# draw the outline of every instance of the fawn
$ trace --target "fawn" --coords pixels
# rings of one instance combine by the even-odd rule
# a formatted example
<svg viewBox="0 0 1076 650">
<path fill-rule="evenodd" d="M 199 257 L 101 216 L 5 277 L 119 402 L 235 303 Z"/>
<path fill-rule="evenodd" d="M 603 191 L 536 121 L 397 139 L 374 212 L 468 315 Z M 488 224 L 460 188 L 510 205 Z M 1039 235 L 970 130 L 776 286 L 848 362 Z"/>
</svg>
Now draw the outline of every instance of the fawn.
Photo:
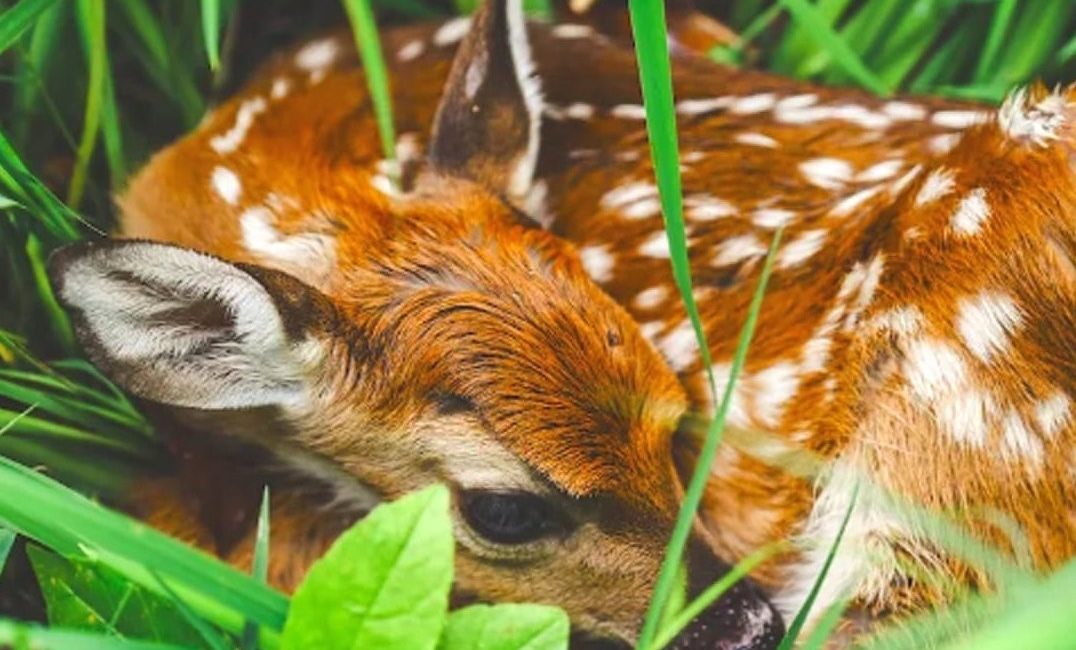
<svg viewBox="0 0 1076 650">
<path fill-rule="evenodd" d="M 119 199 L 124 240 L 78 245 L 53 258 L 52 277 L 91 358 L 120 385 L 165 409 L 171 423 L 225 445 L 247 440 L 326 488 L 275 491 L 272 580 L 288 589 L 346 523 L 378 501 L 438 480 L 453 486 L 458 543 L 457 599 L 546 601 L 566 608 L 581 638 L 633 643 L 680 497 L 679 473 L 690 470 L 697 445 L 688 412 L 712 410 L 698 349 L 672 284 L 632 51 L 582 24 L 524 25 L 518 1 L 490 1 L 469 19 L 384 32 L 392 76 L 400 162 L 396 169 L 381 159 L 364 78 L 346 36 L 328 36 L 280 55 L 191 134 L 156 156 Z M 989 587 L 989 578 L 944 551 L 899 504 L 900 499 L 946 511 L 988 542 L 1008 543 L 987 513 L 999 512 L 1021 525 L 1034 568 L 1045 570 L 1076 554 L 1076 423 L 1076 90 L 1015 92 L 999 111 L 935 100 L 890 100 L 722 67 L 681 49 L 673 59 L 694 286 L 721 384 L 768 244 L 778 228 L 786 230 L 744 374 L 733 393 L 730 439 L 719 454 L 688 552 L 689 591 L 696 593 L 733 561 L 770 541 L 791 538 L 801 542 L 733 589 L 686 630 L 677 647 L 772 647 L 813 584 L 846 511 L 850 522 L 814 612 L 847 597 L 873 615 L 914 611 L 951 598 L 951 584 L 922 576 L 925 566 L 961 585 Z M 137 494 L 147 520 L 239 563 L 250 561 L 252 521 L 225 542 L 173 482 L 160 482 Z M 203 501 L 222 499 L 250 458 L 221 453 L 225 477 Z M 808 478 L 780 466 L 800 448 L 826 461 L 824 471 Z"/>
</svg>

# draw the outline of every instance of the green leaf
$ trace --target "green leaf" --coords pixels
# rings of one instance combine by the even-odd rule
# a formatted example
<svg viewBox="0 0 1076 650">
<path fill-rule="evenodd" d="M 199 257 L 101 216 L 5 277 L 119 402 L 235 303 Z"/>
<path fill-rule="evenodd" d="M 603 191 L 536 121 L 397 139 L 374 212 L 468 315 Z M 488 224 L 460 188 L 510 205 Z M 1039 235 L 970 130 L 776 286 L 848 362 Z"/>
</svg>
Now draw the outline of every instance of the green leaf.
<svg viewBox="0 0 1076 650">
<path fill-rule="evenodd" d="M 27 552 L 45 599 L 50 625 L 106 632 L 115 635 L 200 647 L 200 635 L 167 600 L 132 583 L 105 567 L 80 559 L 68 559 L 32 545 L 27 547 Z"/>
<path fill-rule="evenodd" d="M 0 13 L 0 53 L 5 51 L 33 24 L 37 17 L 50 8 L 57 0 L 22 0 L 12 7 Z"/>
<path fill-rule="evenodd" d="M 807 28 L 807 32 L 818 44 L 851 78 L 864 87 L 879 95 L 888 95 L 890 91 L 864 63 L 848 44 L 830 25 L 814 6 L 805 0 L 780 0 L 782 4 L 793 18 Z"/>
<path fill-rule="evenodd" d="M 437 650 L 565 650 L 568 646 L 570 623 L 566 614 L 558 608 L 539 605 L 517 604 L 475 605 L 451 612 Z"/>
<path fill-rule="evenodd" d="M 257 524 L 251 573 L 254 578 L 263 583 L 267 584 L 270 546 L 270 499 L 269 488 L 267 484 L 263 489 L 263 494 Z M 242 646 L 243 650 L 255 650 L 257 646 L 257 626 L 255 622 L 249 620 L 243 631 Z"/>
<path fill-rule="evenodd" d="M 330 648 L 336 649 L 395 648 L 414 650 L 433 649 L 444 626 L 452 577 L 454 541 L 448 507 L 450 494 L 444 486 L 433 486 L 394 502 L 380 506 L 339 538 L 322 559 L 314 564 L 294 595 L 281 640 L 283 649 Z"/>
</svg>

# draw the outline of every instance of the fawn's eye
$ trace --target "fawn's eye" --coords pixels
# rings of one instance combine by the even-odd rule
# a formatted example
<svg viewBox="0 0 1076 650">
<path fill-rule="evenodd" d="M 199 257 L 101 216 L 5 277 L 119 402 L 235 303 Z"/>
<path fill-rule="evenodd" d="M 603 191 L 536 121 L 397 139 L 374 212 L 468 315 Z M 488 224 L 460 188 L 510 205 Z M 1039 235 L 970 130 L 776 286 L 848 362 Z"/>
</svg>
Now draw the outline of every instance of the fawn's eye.
<svg viewBox="0 0 1076 650">
<path fill-rule="evenodd" d="M 547 500 L 533 493 L 521 492 L 468 491 L 462 494 L 460 500 L 461 511 L 469 526 L 482 537 L 497 544 L 524 544 L 564 530 L 564 521 Z"/>
</svg>

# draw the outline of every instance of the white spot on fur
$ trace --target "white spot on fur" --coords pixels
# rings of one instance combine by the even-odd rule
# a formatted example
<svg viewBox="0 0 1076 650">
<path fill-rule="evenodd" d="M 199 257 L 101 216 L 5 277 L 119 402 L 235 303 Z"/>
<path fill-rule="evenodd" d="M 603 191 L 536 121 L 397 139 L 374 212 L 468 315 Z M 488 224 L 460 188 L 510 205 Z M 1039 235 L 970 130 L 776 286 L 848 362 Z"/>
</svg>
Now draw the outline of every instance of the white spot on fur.
<svg viewBox="0 0 1076 650">
<path fill-rule="evenodd" d="M 279 77 L 273 81 L 270 91 L 270 99 L 277 100 L 284 98 L 290 90 L 290 84 L 287 78 Z"/>
<path fill-rule="evenodd" d="M 891 185 L 891 194 L 896 195 L 902 193 L 911 182 L 913 180 L 918 177 L 918 176 L 922 170 L 922 166 L 917 164 L 897 180 Z"/>
<path fill-rule="evenodd" d="M 641 105 L 635 104 L 619 104 L 611 108 L 610 115 L 614 117 L 623 119 L 644 120 L 646 116 L 645 108 Z"/>
<path fill-rule="evenodd" d="M 752 217 L 752 223 L 761 228 L 772 229 L 776 229 L 787 224 L 796 216 L 795 212 L 789 210 L 773 208 L 762 208 L 754 211 Z"/>
<path fill-rule="evenodd" d="M 882 330 L 892 332 L 903 338 L 907 338 L 919 334 L 922 330 L 924 319 L 923 313 L 915 306 L 906 305 L 901 307 L 893 308 L 877 313 L 866 323 L 868 328 L 874 330 Z"/>
<path fill-rule="evenodd" d="M 755 146 L 767 148 L 778 148 L 779 144 L 777 140 L 758 132 L 746 132 L 735 135 L 734 140 L 738 143 L 750 146 Z"/>
<path fill-rule="evenodd" d="M 799 165 L 800 171 L 811 184 L 824 189 L 835 190 L 842 188 L 845 183 L 850 180 L 853 174 L 853 168 L 848 162 L 840 159 L 826 157 L 807 160 Z"/>
<path fill-rule="evenodd" d="M 946 342 L 932 338 L 923 338 L 912 342 L 909 346 L 902 364 L 903 373 L 913 393 L 924 403 L 935 403 L 940 396 L 953 393 L 964 386 L 967 373 L 966 365 L 958 350 Z"/>
<path fill-rule="evenodd" d="M 1034 409 L 1035 419 L 1042 433 L 1046 438 L 1051 439 L 1055 437 L 1069 421 L 1071 417 L 1071 400 L 1063 391 L 1058 391 L 1054 395 L 1035 404 Z"/>
<path fill-rule="evenodd" d="M 615 261 L 613 257 L 610 253 L 607 245 L 590 245 L 582 248 L 579 251 L 580 258 L 585 270 L 592 279 L 599 283 L 607 282 L 612 279 L 612 271 Z"/>
<path fill-rule="evenodd" d="M 948 133 L 934 136 L 929 139 L 927 143 L 928 150 L 932 153 L 939 156 L 949 153 L 961 140 L 963 134 L 957 133 Z"/>
<path fill-rule="evenodd" d="M 1023 318 L 1020 309 L 1010 297 L 1000 293 L 985 291 L 973 297 L 960 299 L 957 309 L 956 327 L 969 351 L 982 361 L 989 362 L 995 355 L 1003 352 L 1009 347 L 1011 335 L 1021 326 Z"/>
<path fill-rule="evenodd" d="M 698 357 L 699 352 L 698 343 L 690 319 L 685 319 L 659 340 L 657 346 L 669 363 L 670 367 L 677 372 L 681 372 L 693 364 Z"/>
<path fill-rule="evenodd" d="M 877 130 L 884 129 L 891 125 L 892 119 L 886 115 L 882 113 L 875 112 L 863 106 L 855 104 L 847 104 L 834 107 L 831 109 L 833 118 L 849 122 L 869 130 Z"/>
<path fill-rule="evenodd" d="M 1050 94 L 1032 106 L 1028 104 L 1027 92 L 1025 88 L 1020 88 L 1011 93 L 1003 103 L 997 114 L 998 123 L 1004 133 L 1010 138 L 1040 146 L 1046 146 L 1050 142 L 1059 138 L 1059 134 L 1065 124 L 1066 101 L 1064 96 L 1058 93 Z"/>
<path fill-rule="evenodd" d="M 756 417 L 764 426 L 775 427 L 779 424 L 785 406 L 797 393 L 800 381 L 799 369 L 796 364 L 788 362 L 780 362 L 752 374 L 752 386 L 754 390 L 753 412 Z"/>
<path fill-rule="evenodd" d="M 760 93 L 734 99 L 729 108 L 730 112 L 737 114 L 756 114 L 773 108 L 776 103 L 776 95 L 773 93 Z"/>
<path fill-rule="evenodd" d="M 279 232 L 274 225 L 275 217 L 267 207 L 258 206 L 245 210 L 239 218 L 244 246 L 251 252 L 265 261 L 278 265 L 316 286 L 322 285 L 326 277 L 331 270 L 334 257 L 334 240 L 327 235 L 316 233 L 304 233 L 287 236 Z"/>
<path fill-rule="evenodd" d="M 704 114 L 727 108 L 731 105 L 733 98 L 728 96 L 722 96 L 718 97 L 687 99 L 679 101 L 676 106 L 677 113 L 690 116 Z"/>
<path fill-rule="evenodd" d="M 1026 461 L 1036 466 L 1041 464 L 1043 456 L 1043 447 L 1042 443 L 1029 428 L 1019 413 L 1014 409 L 1009 409 L 1002 422 L 1002 438 L 1006 454 Z"/>
<path fill-rule="evenodd" d="M 447 21 L 436 31 L 433 37 L 433 43 L 440 47 L 452 45 L 462 40 L 469 30 L 471 22 L 471 18 L 466 16 L 460 16 Z"/>
<path fill-rule="evenodd" d="M 413 39 L 401 47 L 397 52 L 397 59 L 402 62 L 410 62 L 420 57 L 425 51 L 425 43 L 419 39 Z"/>
<path fill-rule="evenodd" d="M 664 285 L 657 285 L 641 291 L 635 297 L 632 304 L 636 309 L 647 310 L 654 309 L 660 306 L 669 296 L 669 288 Z"/>
<path fill-rule="evenodd" d="M 884 187 L 881 185 L 876 185 L 864 189 L 845 197 L 836 203 L 830 212 L 831 216 L 844 217 L 850 215 L 862 205 L 867 202 L 879 193 Z"/>
<path fill-rule="evenodd" d="M 765 256 L 768 249 L 754 233 L 749 233 L 726 239 L 717 246 L 717 253 L 713 261 L 714 266 L 727 266 L 736 264 L 752 258 Z"/>
<path fill-rule="evenodd" d="M 915 201 L 915 206 L 921 206 L 945 196 L 954 190 L 955 186 L 955 181 L 952 171 L 944 167 L 938 167 L 929 173 L 916 196 Z"/>
<path fill-rule="evenodd" d="M 979 233 L 984 222 L 989 218 L 991 211 L 986 199 L 986 192 L 984 188 L 976 188 L 961 200 L 951 220 L 951 226 L 958 235 L 969 236 Z"/>
<path fill-rule="evenodd" d="M 902 159 L 891 159 L 874 164 L 861 172 L 856 176 L 856 180 L 862 182 L 879 182 L 891 178 L 900 172 L 903 167 L 904 163 Z"/>
<path fill-rule="evenodd" d="M 775 111 L 783 111 L 800 109 L 812 106 L 817 103 L 818 99 L 817 94 L 811 93 L 801 94 L 786 97 L 777 102 L 774 108 Z"/>
<path fill-rule="evenodd" d="M 684 198 L 687 218 L 694 221 L 704 222 L 732 216 L 737 213 L 735 206 L 721 199 L 708 194 L 691 194 Z"/>
<path fill-rule="evenodd" d="M 937 112 L 932 115 L 931 119 L 934 124 L 945 128 L 962 129 L 984 122 L 988 119 L 989 114 L 981 111 L 963 110 L 946 110 Z"/>
<path fill-rule="evenodd" d="M 980 448 L 985 444 L 991 425 L 997 418 L 998 408 L 992 396 L 983 391 L 965 386 L 951 393 L 941 396 L 934 402 L 933 406 L 937 420 L 942 430 L 947 432 L 956 442 L 976 448 Z"/>
<path fill-rule="evenodd" d="M 554 37 L 565 39 L 574 39 L 591 38 L 596 34 L 590 26 L 582 24 L 563 23 L 554 26 L 551 31 Z"/>
<path fill-rule="evenodd" d="M 817 229 L 802 232 L 797 238 L 782 246 L 777 256 L 776 264 L 779 269 L 787 269 L 800 264 L 808 260 L 820 250 L 825 242 L 827 235 L 827 230 Z"/>
<path fill-rule="evenodd" d="M 658 198 L 658 191 L 656 186 L 648 182 L 638 181 L 616 187 L 604 194 L 600 200 L 601 207 L 607 210 L 620 210 L 635 203 L 642 201 L 649 201 Z"/>
<path fill-rule="evenodd" d="M 667 235 L 664 230 L 657 230 L 638 247 L 639 254 L 649 257 L 662 259 L 666 259 L 670 257 L 670 249 Z"/>
<path fill-rule="evenodd" d="M 614 155 L 614 159 L 620 162 L 632 162 L 636 161 L 641 157 L 639 152 L 636 150 L 626 150 L 617 152 Z"/>
<path fill-rule="evenodd" d="M 643 336 L 656 346 L 656 341 L 659 334 L 665 327 L 665 323 L 662 321 L 650 321 L 640 325 L 640 331 Z"/>
<path fill-rule="evenodd" d="M 237 110 L 234 126 L 226 132 L 211 138 L 210 145 L 213 150 L 222 155 L 234 152 L 242 143 L 256 116 L 266 110 L 267 104 L 263 97 L 255 97 L 241 102 Z"/>
<path fill-rule="evenodd" d="M 334 38 L 330 37 L 311 42 L 302 47 L 295 55 L 295 62 L 298 67 L 308 71 L 315 71 L 331 65 L 339 54 L 339 47 Z"/>
<path fill-rule="evenodd" d="M 239 180 L 235 173 L 229 169 L 221 166 L 216 166 L 211 173 L 211 184 L 218 195 L 223 200 L 230 205 L 237 205 L 242 191 L 242 188 Z"/>
<path fill-rule="evenodd" d="M 886 115 L 895 120 L 902 121 L 912 121 L 921 120 L 926 117 L 927 113 L 926 109 L 922 106 L 902 101 L 890 101 L 883 105 L 882 110 Z"/>
</svg>

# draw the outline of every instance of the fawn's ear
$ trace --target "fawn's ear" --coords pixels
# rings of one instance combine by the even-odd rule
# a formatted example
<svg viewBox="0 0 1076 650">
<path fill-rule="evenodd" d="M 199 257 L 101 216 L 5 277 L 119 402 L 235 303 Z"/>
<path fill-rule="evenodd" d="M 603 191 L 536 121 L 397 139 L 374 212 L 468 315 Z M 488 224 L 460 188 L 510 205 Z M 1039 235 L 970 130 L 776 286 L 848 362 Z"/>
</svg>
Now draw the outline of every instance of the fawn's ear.
<svg viewBox="0 0 1076 650">
<path fill-rule="evenodd" d="M 73 245 L 57 251 L 49 260 L 49 270 L 58 297 L 71 314 L 78 336 L 93 362 L 122 387 L 141 397 L 165 404 L 200 409 L 232 409 L 276 405 L 298 405 L 305 397 L 308 376 L 324 353 L 324 338 L 311 335 L 325 330 L 334 310 L 324 296 L 285 273 L 247 265 L 233 265 L 212 256 L 170 245 L 140 241 L 106 241 Z"/>
<path fill-rule="evenodd" d="M 522 0 L 486 0 L 473 17 L 471 28 L 457 52 L 434 122 L 428 158 L 436 171 L 477 181 L 497 193 L 516 199 L 523 197 L 530 187 L 536 162 L 542 100 L 539 80 L 534 75 L 531 53 L 522 10 Z"/>
</svg>

